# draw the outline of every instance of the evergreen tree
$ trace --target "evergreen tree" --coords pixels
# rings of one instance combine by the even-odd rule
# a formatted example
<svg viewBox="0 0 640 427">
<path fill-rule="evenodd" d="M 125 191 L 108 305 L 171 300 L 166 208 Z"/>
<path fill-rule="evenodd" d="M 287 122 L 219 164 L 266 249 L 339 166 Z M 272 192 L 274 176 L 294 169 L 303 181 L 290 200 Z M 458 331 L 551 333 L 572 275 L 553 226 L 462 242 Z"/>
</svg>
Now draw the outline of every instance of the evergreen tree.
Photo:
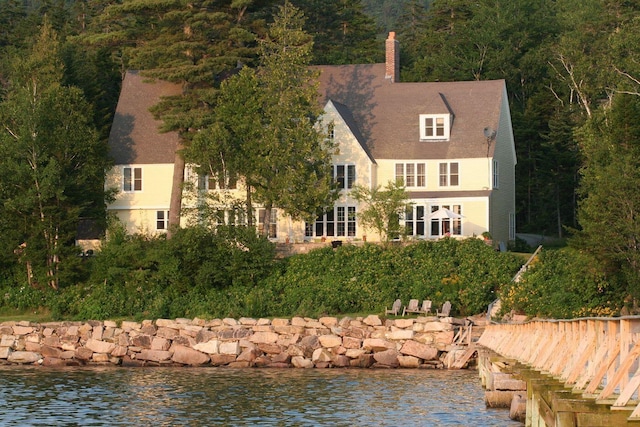
<svg viewBox="0 0 640 427">
<path fill-rule="evenodd" d="M 640 116 L 640 97 L 626 94 L 615 95 L 611 108 L 596 114 L 588 121 L 579 134 L 581 145 L 585 158 L 580 189 L 579 220 L 582 229 L 573 241 L 575 245 L 609 264 L 612 271 L 622 272 L 623 282 L 628 292 L 636 298 L 640 298 L 640 221 L 638 215 L 640 211 L 640 126 L 638 120 Z"/>
<path fill-rule="evenodd" d="M 332 191 L 331 162 L 332 146 L 316 123 L 321 113 L 318 103 L 316 72 L 308 67 L 311 56 L 312 40 L 303 30 L 304 15 L 288 1 L 281 7 L 266 37 L 261 44 L 260 66 L 255 70 L 246 68 L 223 84 L 219 101 L 214 113 L 217 123 L 202 136 L 195 139 L 188 156 L 199 162 L 205 169 L 220 172 L 225 165 L 244 179 L 247 188 L 248 214 L 252 214 L 252 200 L 262 204 L 264 211 L 263 223 L 268 224 L 272 209 L 276 206 L 295 219 L 313 219 L 319 208 L 332 205 L 335 195 Z"/>
<path fill-rule="evenodd" d="M 314 41 L 312 64 L 331 64 L 333 65 L 382 62 L 384 53 L 380 46 L 377 35 L 377 29 L 373 19 L 366 14 L 360 0 L 299 0 L 295 4 L 304 14 L 308 18 L 305 23 L 304 30 L 313 37 Z"/>
<path fill-rule="evenodd" d="M 180 225 L 182 189 L 185 163 L 182 151 L 199 131 L 209 126 L 212 121 L 212 108 L 215 102 L 216 87 L 223 76 L 242 62 L 250 63 L 254 60 L 256 51 L 255 33 L 262 30 L 262 21 L 251 19 L 251 11 L 265 8 L 269 1 L 237 0 L 216 1 L 208 0 L 199 0 L 192 2 L 167 2 L 160 0 L 128 0 L 121 3 L 115 3 L 105 8 L 99 19 L 92 23 L 90 33 L 84 38 L 85 42 L 105 46 L 112 46 L 115 57 L 121 62 L 122 72 L 130 68 L 142 70 L 145 75 L 183 84 L 184 95 L 166 99 L 154 108 L 154 113 L 165 122 L 162 131 L 177 131 L 181 137 L 182 147 L 177 151 L 174 162 L 174 173 L 170 209 L 168 238 L 172 233 L 172 229 Z"/>
<path fill-rule="evenodd" d="M 4 247 L 13 247 L 20 260 L 27 268 L 27 277 L 30 284 L 47 282 L 52 288 L 58 288 L 61 268 L 66 256 L 68 261 L 76 256 L 73 242 L 79 218 L 89 212 L 99 211 L 104 216 L 103 186 L 106 163 L 106 146 L 100 143 L 97 133 L 91 122 L 91 110 L 79 89 L 62 85 L 62 64 L 59 57 L 59 44 L 51 27 L 46 22 L 29 55 L 14 58 L 6 97 L 0 105 L 0 121 L 2 128 L 0 139 L 0 225 Z"/>
</svg>

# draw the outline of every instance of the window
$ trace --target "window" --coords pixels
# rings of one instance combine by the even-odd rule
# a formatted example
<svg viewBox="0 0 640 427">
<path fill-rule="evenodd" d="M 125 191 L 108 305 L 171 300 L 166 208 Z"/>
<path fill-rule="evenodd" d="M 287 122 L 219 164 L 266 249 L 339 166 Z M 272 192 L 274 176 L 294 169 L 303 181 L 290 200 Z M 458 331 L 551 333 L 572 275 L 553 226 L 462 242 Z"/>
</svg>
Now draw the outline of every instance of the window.
<svg viewBox="0 0 640 427">
<path fill-rule="evenodd" d="M 422 114 L 420 117 L 420 140 L 448 140 L 450 132 L 450 119 L 449 115 L 432 115 Z"/>
<path fill-rule="evenodd" d="M 268 222 L 268 235 L 267 233 L 268 238 L 277 238 L 277 209 L 273 208 L 271 210 L 271 216 Z M 258 209 L 258 230 L 261 235 L 264 233 L 265 226 L 265 222 L 266 210 L 264 209 Z"/>
<path fill-rule="evenodd" d="M 459 216 L 457 217 L 451 218 L 445 215 L 438 215 L 430 219 L 430 236 L 435 237 L 453 235 L 457 236 L 462 235 L 462 231 L 461 227 L 462 223 L 462 216 L 461 205 L 432 205 L 429 212 L 433 213 L 440 210 L 440 209 L 449 211 L 452 216 Z"/>
<path fill-rule="evenodd" d="M 156 214 L 156 230 L 167 230 L 168 228 L 169 215 L 169 211 L 157 211 Z"/>
<path fill-rule="evenodd" d="M 499 187 L 499 177 L 498 162 L 497 160 L 493 160 L 493 169 L 492 173 L 493 177 L 493 188 L 496 189 Z"/>
<path fill-rule="evenodd" d="M 405 216 L 405 230 L 408 236 L 425 236 L 425 206 L 412 206 L 407 209 Z"/>
<path fill-rule="evenodd" d="M 355 165 L 335 165 L 332 167 L 333 171 L 333 175 L 339 189 L 352 189 L 355 182 L 356 176 L 356 169 Z"/>
<path fill-rule="evenodd" d="M 396 183 L 403 183 L 407 187 L 426 187 L 426 168 L 425 163 L 397 163 L 395 167 Z"/>
<path fill-rule="evenodd" d="M 450 186 L 459 186 L 459 165 L 456 161 L 451 163 L 439 163 L 439 186 L 443 187 Z"/>
<path fill-rule="evenodd" d="M 338 206 L 318 216 L 314 224 L 305 223 L 305 237 L 355 237 L 356 233 L 356 206 Z"/>
<path fill-rule="evenodd" d="M 125 192 L 138 191 L 142 191 L 142 168 L 123 167 L 123 189 Z"/>
<path fill-rule="evenodd" d="M 216 175 L 200 174 L 198 176 L 198 190 L 212 190 L 233 189 L 237 189 L 237 178 L 229 174 L 225 174 L 220 177 Z"/>
</svg>

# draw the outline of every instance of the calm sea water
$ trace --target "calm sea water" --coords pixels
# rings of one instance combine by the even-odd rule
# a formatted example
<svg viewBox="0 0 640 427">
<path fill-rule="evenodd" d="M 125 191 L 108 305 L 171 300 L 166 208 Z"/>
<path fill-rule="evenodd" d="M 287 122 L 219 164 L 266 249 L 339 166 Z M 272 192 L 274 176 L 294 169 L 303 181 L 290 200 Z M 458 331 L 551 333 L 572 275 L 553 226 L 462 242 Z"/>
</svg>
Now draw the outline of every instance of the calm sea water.
<svg viewBox="0 0 640 427">
<path fill-rule="evenodd" d="M 276 369 L 183 368 L 74 368 L 66 369 L 1 367 L 0 372 L 0 426 L 404 426 L 522 426 L 508 419 L 508 410 L 486 409 L 483 392 L 477 371 L 402 370 Z"/>
</svg>

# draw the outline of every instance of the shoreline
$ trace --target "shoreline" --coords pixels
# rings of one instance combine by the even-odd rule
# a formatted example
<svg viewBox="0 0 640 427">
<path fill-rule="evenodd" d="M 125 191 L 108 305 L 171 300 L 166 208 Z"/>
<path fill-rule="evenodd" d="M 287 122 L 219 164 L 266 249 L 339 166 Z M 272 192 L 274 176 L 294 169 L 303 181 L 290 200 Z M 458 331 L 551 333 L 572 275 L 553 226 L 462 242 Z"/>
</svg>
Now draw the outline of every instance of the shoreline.
<svg viewBox="0 0 640 427">
<path fill-rule="evenodd" d="M 383 368 L 449 369 L 465 367 L 469 362 L 456 365 L 468 347 L 461 338 L 470 327 L 470 321 L 446 317 L 427 316 L 415 318 L 382 318 L 377 315 L 353 318 L 322 317 L 318 319 L 300 317 L 267 319 L 231 318 L 207 320 L 199 319 L 164 319 L 116 322 L 112 321 L 60 322 L 35 323 L 25 321 L 0 323 L 0 366 L 115 366 L 126 367 L 149 366 L 224 366 L 232 368 Z"/>
</svg>

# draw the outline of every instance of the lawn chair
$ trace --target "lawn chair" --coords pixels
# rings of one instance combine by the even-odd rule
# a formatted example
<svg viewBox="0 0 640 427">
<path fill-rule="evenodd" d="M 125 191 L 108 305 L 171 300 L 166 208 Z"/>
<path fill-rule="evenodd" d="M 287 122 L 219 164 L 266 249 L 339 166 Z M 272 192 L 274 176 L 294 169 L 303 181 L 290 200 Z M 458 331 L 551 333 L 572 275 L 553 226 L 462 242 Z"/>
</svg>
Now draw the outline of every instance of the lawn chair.
<svg viewBox="0 0 640 427">
<path fill-rule="evenodd" d="M 420 309 L 419 312 L 423 314 L 429 314 L 431 311 L 432 305 L 432 301 L 430 300 L 424 300 Z"/>
<path fill-rule="evenodd" d="M 400 299 L 396 299 L 393 304 L 391 309 L 386 309 L 385 307 L 385 315 L 388 314 L 399 315 L 400 310 L 402 306 L 402 303 Z"/>
<path fill-rule="evenodd" d="M 405 306 L 405 307 L 402 314 L 403 316 L 408 313 L 419 313 L 419 300 L 415 299 L 411 299 L 408 306 Z"/>
<path fill-rule="evenodd" d="M 451 309 L 451 305 L 450 301 L 447 301 L 443 304 L 442 309 L 443 310 L 439 311 L 437 309 L 437 313 L 436 313 L 438 317 L 449 317 Z"/>
</svg>

